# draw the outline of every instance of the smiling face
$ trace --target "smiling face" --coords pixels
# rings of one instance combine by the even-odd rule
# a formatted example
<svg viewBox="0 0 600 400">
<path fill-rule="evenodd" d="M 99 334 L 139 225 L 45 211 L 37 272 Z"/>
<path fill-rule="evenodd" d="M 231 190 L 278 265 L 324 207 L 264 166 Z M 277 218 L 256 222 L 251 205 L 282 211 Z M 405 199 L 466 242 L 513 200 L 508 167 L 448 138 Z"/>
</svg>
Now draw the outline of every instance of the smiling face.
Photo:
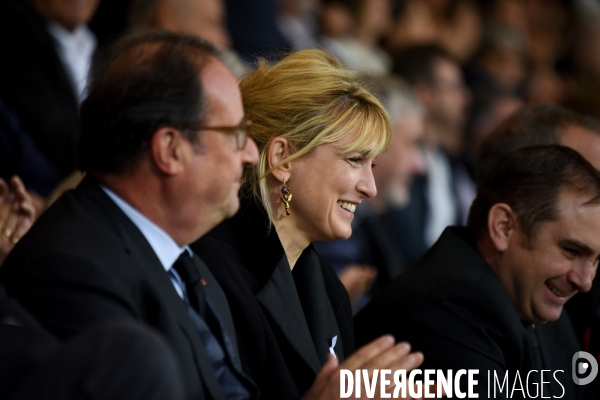
<svg viewBox="0 0 600 400">
<path fill-rule="evenodd" d="M 299 234 L 303 235 L 307 242 L 336 240 L 348 238 L 352 232 L 351 224 L 354 217 L 354 212 L 363 199 L 375 196 L 376 192 L 372 169 L 373 159 L 365 157 L 356 151 L 342 154 L 342 149 L 348 137 L 337 142 L 317 146 L 311 153 L 291 162 L 291 177 L 287 183 L 293 195 L 291 205 L 293 222 Z"/>
<path fill-rule="evenodd" d="M 522 320 L 538 324 L 556 320 L 560 317 L 564 305 L 575 293 L 590 291 L 600 255 L 600 238 L 598 231 L 600 224 L 600 204 L 585 204 L 590 200 L 588 196 L 563 191 L 558 198 L 558 219 L 541 223 L 537 234 L 528 242 L 522 231 L 517 228 L 510 237 L 506 250 L 500 257 L 500 264 L 495 270 L 500 280 L 507 291 Z"/>
</svg>

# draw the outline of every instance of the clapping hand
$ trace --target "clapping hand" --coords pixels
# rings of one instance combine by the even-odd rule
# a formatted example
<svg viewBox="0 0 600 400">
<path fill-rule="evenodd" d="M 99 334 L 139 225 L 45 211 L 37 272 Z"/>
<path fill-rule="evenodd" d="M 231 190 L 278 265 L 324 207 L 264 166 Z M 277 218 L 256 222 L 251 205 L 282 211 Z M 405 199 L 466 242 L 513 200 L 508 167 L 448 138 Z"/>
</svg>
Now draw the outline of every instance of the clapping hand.
<svg viewBox="0 0 600 400">
<path fill-rule="evenodd" d="M 417 352 L 412 352 L 409 344 L 405 342 L 396 344 L 393 336 L 385 335 L 362 347 L 339 366 L 337 359 L 331 356 L 321 370 L 314 383 L 305 395 L 302 400 L 331 400 L 340 398 L 340 378 L 342 368 L 352 371 L 359 369 L 369 371 L 371 376 L 374 369 L 405 370 L 407 373 L 421 365 L 424 359 L 423 353 Z M 367 398 L 364 387 L 359 398 Z M 376 390 L 374 398 L 379 399 L 380 390 Z"/>
<path fill-rule="evenodd" d="M 31 227 L 36 216 L 36 210 L 31 196 L 27 191 L 23 183 L 19 177 L 13 176 L 10 181 L 12 192 L 9 188 L 6 182 L 0 178 L 0 265 L 15 245 Z"/>
</svg>

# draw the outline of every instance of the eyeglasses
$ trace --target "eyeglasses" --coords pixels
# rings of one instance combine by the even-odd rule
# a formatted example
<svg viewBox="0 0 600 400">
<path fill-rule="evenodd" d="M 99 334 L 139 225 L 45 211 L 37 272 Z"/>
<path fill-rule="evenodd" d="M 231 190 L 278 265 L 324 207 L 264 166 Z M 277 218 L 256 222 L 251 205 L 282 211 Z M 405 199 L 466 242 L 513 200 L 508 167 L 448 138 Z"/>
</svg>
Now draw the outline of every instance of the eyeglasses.
<svg viewBox="0 0 600 400">
<path fill-rule="evenodd" d="M 236 144 L 238 150 L 243 150 L 246 145 L 248 137 L 248 132 L 252 124 L 250 120 L 245 120 L 238 126 L 223 126 L 207 127 L 199 126 L 201 127 L 193 126 L 175 126 L 175 128 L 182 130 L 191 130 L 196 131 L 209 130 L 218 131 L 235 135 Z"/>
</svg>

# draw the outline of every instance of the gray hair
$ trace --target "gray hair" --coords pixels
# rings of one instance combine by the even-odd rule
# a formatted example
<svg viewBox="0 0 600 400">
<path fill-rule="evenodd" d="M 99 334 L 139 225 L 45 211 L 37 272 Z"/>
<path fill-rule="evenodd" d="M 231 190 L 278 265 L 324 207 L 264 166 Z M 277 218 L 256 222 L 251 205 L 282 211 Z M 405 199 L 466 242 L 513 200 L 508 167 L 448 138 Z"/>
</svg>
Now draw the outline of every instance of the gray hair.
<svg viewBox="0 0 600 400">
<path fill-rule="evenodd" d="M 396 75 L 391 74 L 384 76 L 363 75 L 362 79 L 369 90 L 382 103 L 389 115 L 393 127 L 401 117 L 407 113 L 415 113 L 422 117 L 425 113 L 424 108 L 406 81 Z"/>
</svg>

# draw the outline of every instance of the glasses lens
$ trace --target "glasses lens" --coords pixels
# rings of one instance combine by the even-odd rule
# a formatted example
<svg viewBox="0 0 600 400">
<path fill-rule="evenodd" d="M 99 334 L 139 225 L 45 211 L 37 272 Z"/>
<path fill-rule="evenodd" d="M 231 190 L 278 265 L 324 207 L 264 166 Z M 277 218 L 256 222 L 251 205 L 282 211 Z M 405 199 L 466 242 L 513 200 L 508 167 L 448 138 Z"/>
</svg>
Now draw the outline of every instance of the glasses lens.
<svg viewBox="0 0 600 400">
<path fill-rule="evenodd" d="M 237 146 L 239 150 L 243 150 L 245 148 L 247 140 L 248 135 L 247 134 L 247 130 L 248 129 L 245 128 L 237 130 L 236 134 L 236 138 Z"/>
</svg>

